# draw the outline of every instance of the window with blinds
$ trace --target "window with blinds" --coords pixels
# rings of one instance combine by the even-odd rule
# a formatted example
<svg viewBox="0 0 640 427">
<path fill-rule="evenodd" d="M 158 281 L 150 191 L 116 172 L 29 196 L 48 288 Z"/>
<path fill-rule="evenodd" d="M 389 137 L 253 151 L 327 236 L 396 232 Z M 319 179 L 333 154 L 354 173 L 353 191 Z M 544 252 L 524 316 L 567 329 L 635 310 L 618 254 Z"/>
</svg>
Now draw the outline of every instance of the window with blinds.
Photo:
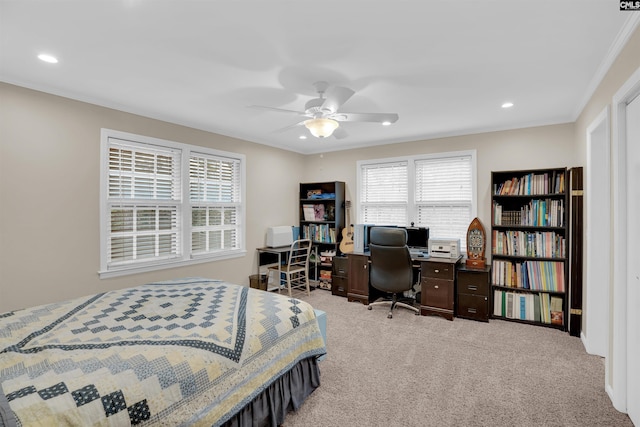
<svg viewBox="0 0 640 427">
<path fill-rule="evenodd" d="M 360 192 L 360 208 L 361 222 L 367 224 L 390 225 L 408 225 L 409 184 L 408 177 L 408 161 L 393 162 L 366 164 L 361 167 Z"/>
<path fill-rule="evenodd" d="M 191 247 L 193 255 L 239 249 L 239 235 L 241 199 L 240 164 L 239 160 L 198 154 L 190 156 L 189 169 L 189 182 L 191 209 Z"/>
<path fill-rule="evenodd" d="M 103 129 L 102 135 L 101 204 L 101 277 L 165 268 L 211 259 L 239 256 L 244 250 L 243 229 L 244 201 L 243 196 L 244 156 L 167 141 Z"/>
<path fill-rule="evenodd" d="M 462 251 L 466 251 L 466 233 L 469 225 L 475 216 L 472 212 L 474 204 L 472 187 L 474 181 L 471 154 L 462 156 L 443 157 L 415 160 L 415 223 L 429 227 L 430 235 L 434 238 L 460 238 Z"/>
<path fill-rule="evenodd" d="M 116 266 L 146 260 L 175 258 L 180 256 L 180 230 L 178 218 L 178 205 L 181 201 L 180 172 L 181 152 L 174 150 L 137 144 L 109 137 L 108 170 L 108 181 L 109 231 L 107 259 L 108 266 Z"/>
<path fill-rule="evenodd" d="M 462 152 L 358 162 L 358 216 L 359 222 L 369 224 L 408 226 L 413 222 L 415 226 L 430 227 L 430 238 L 460 238 L 462 251 L 466 250 L 466 230 L 476 214 L 475 190 L 476 186 L 475 167 L 475 151 Z"/>
</svg>

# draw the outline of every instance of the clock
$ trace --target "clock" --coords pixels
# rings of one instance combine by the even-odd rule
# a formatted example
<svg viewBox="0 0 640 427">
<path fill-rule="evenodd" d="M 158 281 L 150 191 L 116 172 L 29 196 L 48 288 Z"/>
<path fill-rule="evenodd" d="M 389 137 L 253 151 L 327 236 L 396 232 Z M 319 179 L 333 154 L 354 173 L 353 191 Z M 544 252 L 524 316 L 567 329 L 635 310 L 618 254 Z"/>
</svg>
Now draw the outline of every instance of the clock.
<svg viewBox="0 0 640 427">
<path fill-rule="evenodd" d="M 474 219 L 469 226 L 467 233 L 467 255 L 466 266 L 469 268 L 473 268 L 484 269 L 485 265 L 485 252 L 486 236 L 484 228 L 478 218 L 474 218 Z"/>
</svg>

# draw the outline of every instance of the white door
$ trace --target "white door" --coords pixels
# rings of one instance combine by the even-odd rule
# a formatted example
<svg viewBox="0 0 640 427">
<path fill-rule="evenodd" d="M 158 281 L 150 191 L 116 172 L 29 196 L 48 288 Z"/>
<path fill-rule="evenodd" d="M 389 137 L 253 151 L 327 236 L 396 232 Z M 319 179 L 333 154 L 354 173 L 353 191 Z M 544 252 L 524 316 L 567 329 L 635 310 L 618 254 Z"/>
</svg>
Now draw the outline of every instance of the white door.
<svg viewBox="0 0 640 427">
<path fill-rule="evenodd" d="M 627 224 L 628 228 L 627 249 L 627 385 L 627 411 L 634 424 L 640 426 L 640 327 L 640 309 L 640 250 L 639 246 L 640 238 L 640 221 L 638 217 L 640 210 L 640 96 L 636 96 L 626 107 L 626 119 L 627 133 L 626 137 L 627 159 L 626 169 L 627 173 Z"/>
</svg>

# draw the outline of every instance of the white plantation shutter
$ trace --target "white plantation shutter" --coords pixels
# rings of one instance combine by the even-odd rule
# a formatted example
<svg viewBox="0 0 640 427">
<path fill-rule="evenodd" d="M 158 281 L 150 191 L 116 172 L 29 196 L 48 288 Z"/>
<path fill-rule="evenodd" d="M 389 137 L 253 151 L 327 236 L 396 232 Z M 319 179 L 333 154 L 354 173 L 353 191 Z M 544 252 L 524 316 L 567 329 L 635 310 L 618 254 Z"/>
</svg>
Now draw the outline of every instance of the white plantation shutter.
<svg viewBox="0 0 640 427">
<path fill-rule="evenodd" d="M 179 151 L 145 144 L 138 144 L 109 137 L 108 164 L 108 188 L 109 232 L 107 250 L 107 266 L 114 266 L 152 260 L 168 259 L 180 256 L 180 230 L 178 214 L 178 205 L 181 200 L 180 169 L 181 156 Z"/>
<path fill-rule="evenodd" d="M 191 209 L 191 238 L 192 242 L 191 247 L 193 255 L 239 249 L 241 199 L 241 177 L 240 160 L 195 153 L 190 157 L 189 166 L 189 182 Z"/>
<path fill-rule="evenodd" d="M 214 260 L 242 256 L 245 252 L 244 225 L 244 184 L 245 176 L 243 155 L 111 130 L 102 129 L 101 136 L 100 224 L 101 228 L 100 273 L 101 278 L 174 267 Z"/>
<path fill-rule="evenodd" d="M 408 220 L 408 161 L 398 162 L 380 163 L 363 165 L 361 169 L 360 192 L 360 218 L 362 223 L 384 225 L 406 225 Z"/>
<path fill-rule="evenodd" d="M 468 226 L 475 216 L 475 152 L 461 152 L 359 162 L 359 195 L 358 205 L 360 222 L 370 224 L 408 226 L 413 222 L 415 226 L 430 227 L 430 238 L 460 238 L 462 251 L 466 250 L 466 233 Z"/>
<path fill-rule="evenodd" d="M 473 177 L 472 159 L 470 155 L 422 159 L 415 160 L 415 193 L 416 225 L 430 227 L 430 238 L 460 238 L 462 251 L 466 250 L 466 232 L 470 223 L 473 219 L 472 213 L 473 193 L 472 189 Z"/>
</svg>

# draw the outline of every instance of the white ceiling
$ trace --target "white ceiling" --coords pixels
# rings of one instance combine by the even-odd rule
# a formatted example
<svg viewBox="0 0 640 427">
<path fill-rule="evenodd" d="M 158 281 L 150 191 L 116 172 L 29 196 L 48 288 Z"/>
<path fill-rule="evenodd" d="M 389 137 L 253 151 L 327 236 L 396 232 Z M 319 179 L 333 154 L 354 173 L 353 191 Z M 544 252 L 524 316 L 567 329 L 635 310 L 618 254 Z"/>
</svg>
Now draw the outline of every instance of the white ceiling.
<svg viewBox="0 0 640 427">
<path fill-rule="evenodd" d="M 303 153 L 318 153 L 358 147 L 574 121 L 631 32 L 638 26 L 638 12 L 622 12 L 615 0 L 338 0 L 224 0 L 204 1 L 134 0 L 11 0 L 0 0 L 0 80 L 46 92 L 259 143 Z M 302 126 L 286 132 L 273 132 L 301 120 L 293 115 L 247 107 L 251 104 L 303 111 L 305 102 L 315 97 L 313 83 L 322 80 L 357 91 L 339 111 L 398 113 L 400 118 L 394 125 L 385 127 L 372 123 L 342 123 L 349 137 L 314 139 Z M 36 59 L 42 51 L 59 57 L 58 64 L 47 64 Z M 516 104 L 509 110 L 500 108 L 505 100 Z"/>
</svg>

